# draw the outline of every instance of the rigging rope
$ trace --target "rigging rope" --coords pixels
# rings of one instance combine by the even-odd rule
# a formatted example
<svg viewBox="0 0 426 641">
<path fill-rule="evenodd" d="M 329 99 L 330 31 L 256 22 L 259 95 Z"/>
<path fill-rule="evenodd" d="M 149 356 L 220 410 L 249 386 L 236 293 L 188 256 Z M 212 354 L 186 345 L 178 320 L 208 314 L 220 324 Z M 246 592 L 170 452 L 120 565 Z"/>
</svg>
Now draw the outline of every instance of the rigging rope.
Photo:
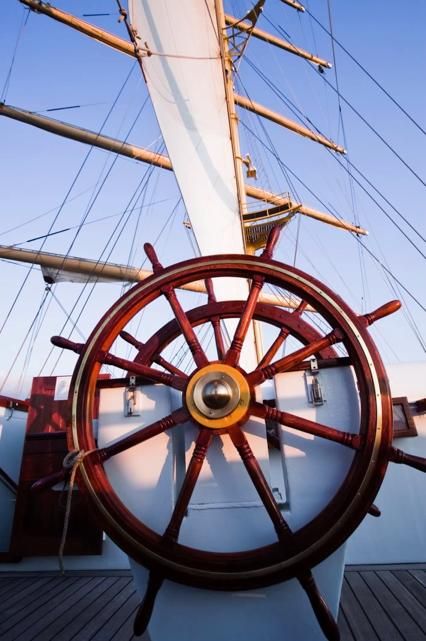
<svg viewBox="0 0 426 641">
<path fill-rule="evenodd" d="M 250 67 L 256 72 L 275 94 L 292 112 L 302 123 L 308 122 L 319 134 L 323 135 L 322 133 L 307 116 L 300 111 L 283 93 L 252 61 L 247 60 Z M 405 232 L 376 200 L 346 168 L 338 156 L 327 149 L 331 155 L 363 190 L 370 198 L 381 210 L 391 222 L 404 236 L 425 259 L 425 255 Z M 374 186 L 354 164 L 347 157 L 346 161 L 348 165 L 352 166 L 381 197 L 385 200 L 410 228 L 414 232 L 423 240 L 425 240 L 421 234 L 399 210 L 394 207 L 378 188 Z"/>
<path fill-rule="evenodd" d="M 93 450 L 85 451 L 84 450 L 68 452 L 63 461 L 63 465 L 64 469 L 70 471 L 70 476 L 68 484 L 67 496 L 64 520 L 60 543 L 58 553 L 59 568 L 62 575 L 65 574 L 63 559 L 70 518 L 73 493 L 76 475 L 85 458 L 92 453 L 98 451 L 94 448 Z"/>
<path fill-rule="evenodd" d="M 23 223 L 7 229 L 1 232 L 0 233 L 0 237 L 12 232 L 25 226 L 57 210 L 59 206 L 58 205 L 40 214 L 29 219 Z M 71 202 L 77 199 L 92 189 L 92 186 L 78 193 L 78 194 L 73 197 L 68 199 L 68 202 Z"/>
<path fill-rule="evenodd" d="M 31 322 L 23 340 L 22 341 L 9 368 L 3 381 L 0 386 L 0 392 L 2 392 L 5 385 L 9 379 L 11 373 L 14 368 L 21 353 L 27 340 L 31 333 L 42 311 L 49 293 L 51 289 L 45 288 L 44 294 L 34 317 Z"/>
<path fill-rule="evenodd" d="M 273 154 L 276 159 L 280 157 L 269 134 L 261 117 L 257 115 L 257 120 L 262 130 L 263 134 L 268 141 L 270 147 L 273 151 Z M 352 296 L 352 293 L 347 286 L 347 283 L 342 278 L 339 271 L 330 259 L 328 252 L 324 252 L 324 253 L 338 277 L 341 281 L 343 285 Z M 279 161 L 279 166 L 287 180 L 290 181 L 289 173 L 293 174 L 297 180 L 298 179 L 297 175 L 293 172 L 283 163 Z M 318 266 L 313 263 L 301 249 L 301 252 L 303 256 L 311 266 L 313 270 L 313 272 L 319 274 Z M 293 190 L 297 197 L 297 202 L 303 202 L 292 182 L 290 182 Z M 264 145 L 264 142 L 251 131 L 252 135 Z M 240 82 L 248 98 L 248 93 L 241 81 Z M 301 218 L 299 215 L 298 220 L 298 229 L 299 227 Z M 338 219 L 339 217 L 335 212 L 334 214 Z M 297 251 L 295 246 L 295 259 Z M 303 186 L 304 183 L 299 180 Z M 244 122 L 240 123 L 245 126 Z"/>
<path fill-rule="evenodd" d="M 301 200 L 296 188 L 290 176 L 285 167 L 281 167 L 281 169 L 289 187 L 289 190 L 294 199 L 300 202 Z M 255 117 L 261 128 L 270 145 L 274 148 L 273 142 L 265 126 L 263 120 L 256 113 Z M 239 83 L 241 86 L 246 97 L 250 100 L 251 99 L 247 90 L 241 79 L 242 78 L 238 78 Z M 250 63 L 246 58 L 245 60 Z"/>
<path fill-rule="evenodd" d="M 96 265 L 100 264 L 108 261 L 119 239 L 120 238 L 133 211 L 132 204 L 134 199 L 136 203 L 140 196 L 139 192 L 145 188 L 154 169 L 151 164 L 146 170 L 133 193 L 125 209 L 105 245 L 104 249 L 98 259 Z M 76 308 L 90 282 L 90 276 L 89 276 L 74 304 L 68 316 L 67 320 L 62 326 L 59 333 L 60 335 L 64 331 L 69 319 Z M 71 329 L 68 335 L 68 339 L 74 330 L 75 325 L 80 319 L 85 308 L 98 281 L 96 277 L 94 282 L 78 315 L 76 320 Z M 53 345 L 40 369 L 40 373 L 44 369 L 48 361 L 54 350 Z M 118 231 L 117 237 L 104 260 L 103 257 L 108 247 L 117 231 Z M 57 366 L 64 350 L 61 350 L 51 371 L 53 372 Z M 127 212 L 127 217 L 124 221 L 124 219 Z M 120 224 L 122 225 L 118 232 Z"/>
<path fill-rule="evenodd" d="M 19 28 L 17 37 L 11 61 L 7 75 L 5 81 L 0 99 L 0 104 L 6 101 L 7 94 L 10 84 L 13 69 L 19 45 L 21 41 L 23 30 L 28 22 L 31 11 L 23 7 L 22 20 Z"/>
<path fill-rule="evenodd" d="M 343 94 L 339 93 L 340 98 L 355 114 L 381 141 L 421 184 L 426 187 L 426 182 L 410 165 L 378 131 L 375 127 L 369 123 L 367 119 L 361 114 Z M 283 28 L 278 25 L 274 25 L 268 18 L 265 19 L 274 26 L 281 35 L 285 34 L 287 38 L 288 36 Z M 323 80 L 334 92 L 338 93 L 338 89 L 323 76 Z M 313 68 L 311 64 L 306 60 L 309 67 Z"/>
<path fill-rule="evenodd" d="M 111 215 L 102 216 L 98 218 L 88 221 L 87 220 L 83 223 L 76 225 L 64 228 L 55 232 L 34 238 L 29 239 L 22 241 L 18 243 L 13 243 L 7 247 L 19 247 L 28 243 L 55 235 L 68 232 L 79 228 L 80 227 L 85 227 L 113 218 L 119 217 L 122 213 L 121 211 Z M 145 205 L 141 205 L 141 208 L 146 208 L 150 207 L 154 205 L 161 204 L 168 201 L 170 199 L 166 198 L 157 201 L 153 201 Z M 86 192 L 93 188 L 89 188 Z"/>
<path fill-rule="evenodd" d="M 336 39 L 334 35 L 320 22 L 307 7 L 306 11 L 309 15 L 319 26 L 326 33 L 331 37 L 332 41 L 338 45 L 346 54 L 367 76 L 392 102 L 412 123 L 420 131 L 426 136 L 426 131 L 394 97 L 384 88 L 382 84 L 378 82 L 370 72 L 356 59 L 354 55 L 349 52 L 340 41 Z"/>
<path fill-rule="evenodd" d="M 256 136 L 266 150 L 270 152 L 275 158 L 278 163 L 284 165 L 289 173 L 293 175 L 303 187 L 313 195 L 324 208 L 328 212 L 332 213 L 328 205 L 295 173 L 291 170 L 273 150 L 267 146 L 265 142 L 260 139 L 253 130 L 249 129 L 243 122 L 241 124 L 250 131 L 252 135 Z M 390 269 L 386 268 L 383 264 L 367 246 L 362 243 L 364 249 L 373 259 L 377 263 L 390 275 L 419 307 L 426 312 L 426 308 L 417 298 L 395 275 Z M 362 242 L 358 235 L 352 232 L 350 233 L 358 242 Z M 339 215 L 338 218 L 342 219 Z"/>
<path fill-rule="evenodd" d="M 48 234 L 52 231 L 68 199 L 92 152 L 95 147 L 91 146 L 90 147 L 74 178 L 71 183 L 61 204 L 48 230 Z M 1 334 L 12 313 L 21 294 L 30 276 L 34 265 L 32 265 L 21 284 L 5 318 L 0 328 L 0 334 Z M 103 122 L 99 131 L 101 133 L 118 101 L 133 72 L 134 66 L 133 64 L 132 67 L 128 73 L 116 97 Z M 39 251 L 41 251 L 46 243 L 46 238 L 40 246 Z"/>
</svg>

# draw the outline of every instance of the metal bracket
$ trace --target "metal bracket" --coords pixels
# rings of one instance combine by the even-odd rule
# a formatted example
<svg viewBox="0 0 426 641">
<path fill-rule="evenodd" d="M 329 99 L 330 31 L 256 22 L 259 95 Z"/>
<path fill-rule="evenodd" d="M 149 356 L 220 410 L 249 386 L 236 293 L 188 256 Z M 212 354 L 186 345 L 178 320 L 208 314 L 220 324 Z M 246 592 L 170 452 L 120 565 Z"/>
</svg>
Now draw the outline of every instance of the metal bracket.
<svg viewBox="0 0 426 641">
<path fill-rule="evenodd" d="M 308 402 L 315 406 L 319 406 L 323 405 L 326 399 L 325 399 L 323 387 L 321 386 L 319 368 L 317 359 L 314 356 L 310 361 L 310 369 L 305 372 L 306 383 L 308 399 Z"/>
<path fill-rule="evenodd" d="M 249 39 L 260 15 L 262 13 L 265 0 L 258 0 L 255 5 L 244 17 L 227 27 L 228 34 L 227 37 L 230 57 L 234 66 L 243 55 Z M 239 27 L 240 23 L 244 23 L 245 28 L 243 29 Z"/>
<path fill-rule="evenodd" d="M 139 416 L 140 414 L 138 405 L 139 397 L 138 391 L 136 387 L 136 376 L 129 376 L 129 386 L 125 390 L 125 399 L 124 416 L 128 417 Z"/>
</svg>

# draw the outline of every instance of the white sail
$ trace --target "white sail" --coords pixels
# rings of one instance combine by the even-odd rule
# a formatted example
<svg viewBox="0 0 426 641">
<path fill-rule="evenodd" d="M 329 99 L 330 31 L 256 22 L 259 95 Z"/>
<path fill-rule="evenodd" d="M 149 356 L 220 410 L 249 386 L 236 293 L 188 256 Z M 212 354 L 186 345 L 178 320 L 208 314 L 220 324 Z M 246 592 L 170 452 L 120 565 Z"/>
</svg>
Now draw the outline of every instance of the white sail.
<svg viewBox="0 0 426 641">
<path fill-rule="evenodd" d="M 163 136 L 197 241 L 202 254 L 244 252 L 235 173 L 215 11 L 213 0 L 198 2 L 191 0 L 159 0 L 152 2 L 133 0 L 129 4 L 131 12 L 131 21 L 139 36 L 141 47 L 147 45 L 152 55 L 144 57 L 143 66 L 148 88 Z"/>
<path fill-rule="evenodd" d="M 243 252 L 244 248 L 231 136 L 214 1 L 174 0 L 131 0 L 131 24 L 136 28 L 140 44 L 153 54 L 143 59 L 144 72 L 155 111 L 201 254 Z M 228 638 L 260 638 L 264 620 L 271 621 L 278 610 L 287 622 L 295 611 L 305 611 L 304 596 L 295 581 L 244 594 L 233 593 L 231 600 L 228 593 L 198 593 L 193 588 L 174 585 L 166 582 L 156 608 L 157 616 L 150 624 L 150 638 L 161 641 L 173 638 L 177 625 L 182 631 L 187 621 L 193 622 L 181 637 L 188 641 L 217 639 L 215 620 L 219 610 L 227 622 Z M 215 465 L 204 469 L 200 481 L 203 488 L 196 492 L 189 507 L 190 517 L 182 528 L 181 541 L 190 546 L 197 537 L 210 549 L 234 550 L 264 544 L 273 538 L 272 527 L 254 493 L 248 493 L 244 484 L 247 475 L 236 451 L 224 438 L 214 457 Z M 342 548 L 316 570 L 316 578 L 333 611 L 337 613 L 343 558 Z M 268 478 L 271 471 L 264 424 L 250 424 L 247 435 L 251 448 Z M 230 279 L 219 279 L 215 284 L 217 299 L 247 297 L 247 283 L 240 279 L 238 286 Z M 321 632 L 313 614 L 305 613 L 303 632 L 289 627 L 290 638 L 317 641 Z M 224 457 L 235 480 L 222 476 L 218 485 L 213 471 Z M 144 594 L 147 581 L 147 571 L 133 563 L 133 573 L 139 589 Z M 250 370 L 254 364 L 255 354 L 252 332 L 245 342 L 251 344 L 245 355 L 243 365 Z M 235 608 L 237 598 L 241 618 L 237 621 Z M 226 487 L 226 503 L 222 499 L 221 484 Z M 281 622 L 270 629 L 281 629 Z M 235 530 L 229 523 L 236 522 Z"/>
</svg>

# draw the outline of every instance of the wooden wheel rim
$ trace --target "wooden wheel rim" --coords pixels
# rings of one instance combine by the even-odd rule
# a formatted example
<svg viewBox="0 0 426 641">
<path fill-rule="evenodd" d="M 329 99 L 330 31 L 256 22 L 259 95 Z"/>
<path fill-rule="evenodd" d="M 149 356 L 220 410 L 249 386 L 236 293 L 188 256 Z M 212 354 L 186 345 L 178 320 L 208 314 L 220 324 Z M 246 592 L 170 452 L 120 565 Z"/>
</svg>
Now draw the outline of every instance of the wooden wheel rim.
<svg viewBox="0 0 426 641">
<path fill-rule="evenodd" d="M 291 290 L 313 304 L 333 326 L 338 325 L 344 332 L 345 344 L 352 359 L 360 387 L 362 413 L 360 431 L 366 438 L 362 451 L 357 452 L 344 483 L 323 511 L 296 533 L 297 543 L 291 555 L 285 554 L 278 543 L 240 553 L 211 553 L 177 544 L 165 550 L 159 535 L 137 520 L 120 501 L 111 486 L 102 467 L 86 457 L 81 467 L 81 477 L 92 498 L 107 533 L 133 558 L 152 568 L 159 568 L 169 578 L 192 585 L 220 589 L 238 589 L 270 584 L 293 577 L 303 569 L 315 565 L 336 549 L 353 531 L 365 515 L 379 488 L 387 466 L 387 453 L 391 437 L 391 416 L 390 397 L 383 366 L 368 333 L 355 315 L 342 300 L 319 282 L 300 271 L 273 261 L 265 261 L 249 256 L 220 256 L 196 259 L 173 266 L 139 284 L 122 297 L 100 321 L 89 339 L 74 372 L 72 388 L 72 424 L 68 434 L 69 448 L 87 451 L 95 447 L 92 431 L 92 409 L 97 377 L 100 367 L 95 355 L 102 350 L 106 351 L 132 316 L 159 296 L 161 287 L 179 286 L 185 282 L 220 276 L 263 276 L 271 283 Z"/>
</svg>

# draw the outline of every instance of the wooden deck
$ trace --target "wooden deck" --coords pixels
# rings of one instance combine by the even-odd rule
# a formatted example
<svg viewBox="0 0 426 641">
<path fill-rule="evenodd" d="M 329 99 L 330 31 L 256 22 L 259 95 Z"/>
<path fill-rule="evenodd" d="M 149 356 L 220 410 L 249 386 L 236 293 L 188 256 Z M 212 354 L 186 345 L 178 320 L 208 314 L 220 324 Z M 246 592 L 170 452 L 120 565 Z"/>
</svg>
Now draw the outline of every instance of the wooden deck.
<svg viewBox="0 0 426 641">
<path fill-rule="evenodd" d="M 14 574 L 0 574 L 0 640 L 5 641 L 128 641 L 136 639 L 132 632 L 133 616 L 139 601 L 129 572 L 80 573 L 61 576 L 50 573 Z M 426 565 L 385 567 L 373 566 L 346 569 L 339 620 L 342 641 L 426 641 Z M 175 641 L 186 641 L 177 637 Z"/>
</svg>

